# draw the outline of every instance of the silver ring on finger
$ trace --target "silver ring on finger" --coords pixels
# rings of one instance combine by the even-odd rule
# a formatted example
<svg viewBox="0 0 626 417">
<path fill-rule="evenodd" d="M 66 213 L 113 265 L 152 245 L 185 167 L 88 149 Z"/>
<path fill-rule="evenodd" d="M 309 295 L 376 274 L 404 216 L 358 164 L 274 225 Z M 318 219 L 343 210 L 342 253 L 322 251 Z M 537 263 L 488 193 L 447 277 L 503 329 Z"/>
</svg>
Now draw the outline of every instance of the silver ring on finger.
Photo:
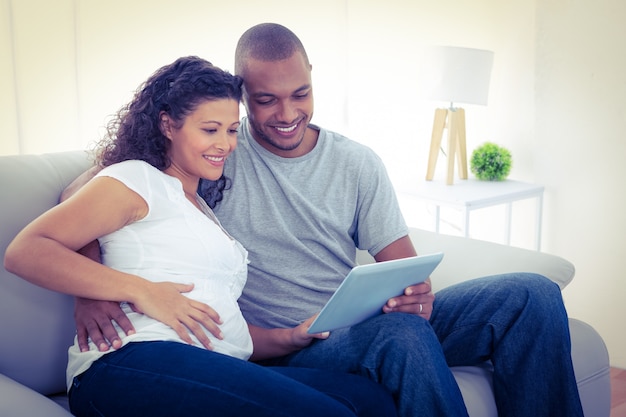
<svg viewBox="0 0 626 417">
<path fill-rule="evenodd" d="M 419 304 L 419 313 L 417 314 L 422 314 L 423 310 L 423 305 L 421 304 Z"/>
</svg>

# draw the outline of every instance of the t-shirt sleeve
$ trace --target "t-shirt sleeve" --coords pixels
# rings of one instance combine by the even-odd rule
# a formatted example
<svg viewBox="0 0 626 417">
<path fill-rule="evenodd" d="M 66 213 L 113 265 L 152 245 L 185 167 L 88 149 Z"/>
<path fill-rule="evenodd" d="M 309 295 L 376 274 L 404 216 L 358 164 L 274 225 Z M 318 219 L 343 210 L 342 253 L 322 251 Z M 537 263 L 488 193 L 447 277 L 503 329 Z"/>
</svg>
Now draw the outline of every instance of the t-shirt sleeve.
<svg viewBox="0 0 626 417">
<path fill-rule="evenodd" d="M 143 161 L 133 160 L 129 160 L 106 167 L 97 174 L 96 177 L 100 177 L 104 176 L 113 178 L 121 182 L 130 189 L 140 195 L 150 207 L 151 197 L 150 181 L 148 179 L 148 170 L 152 167 Z"/>
<path fill-rule="evenodd" d="M 401 212 L 394 189 L 382 160 L 372 150 L 366 157 L 360 174 L 359 183 L 359 200 L 357 210 L 357 232 L 355 238 L 356 246 L 360 249 L 367 250 L 373 257 L 388 245 L 408 234 L 408 228 Z"/>
</svg>

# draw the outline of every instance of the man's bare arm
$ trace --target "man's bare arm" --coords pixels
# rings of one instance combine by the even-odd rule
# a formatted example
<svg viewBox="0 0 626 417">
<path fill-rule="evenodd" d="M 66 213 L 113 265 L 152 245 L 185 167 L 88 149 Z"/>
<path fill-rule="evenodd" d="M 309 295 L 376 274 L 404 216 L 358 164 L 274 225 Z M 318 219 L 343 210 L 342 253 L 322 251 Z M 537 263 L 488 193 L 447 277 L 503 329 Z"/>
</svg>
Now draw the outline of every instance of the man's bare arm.
<svg viewBox="0 0 626 417">
<path fill-rule="evenodd" d="M 81 175 L 80 175 L 73 181 L 62 191 L 59 201 L 62 202 L 68 199 L 73 195 L 88 182 L 95 177 L 95 176 L 102 168 L 98 166 L 94 166 L 83 172 Z"/>
<path fill-rule="evenodd" d="M 418 255 L 408 235 L 393 242 L 384 248 L 374 257 L 377 262 L 380 262 L 409 257 Z"/>
</svg>

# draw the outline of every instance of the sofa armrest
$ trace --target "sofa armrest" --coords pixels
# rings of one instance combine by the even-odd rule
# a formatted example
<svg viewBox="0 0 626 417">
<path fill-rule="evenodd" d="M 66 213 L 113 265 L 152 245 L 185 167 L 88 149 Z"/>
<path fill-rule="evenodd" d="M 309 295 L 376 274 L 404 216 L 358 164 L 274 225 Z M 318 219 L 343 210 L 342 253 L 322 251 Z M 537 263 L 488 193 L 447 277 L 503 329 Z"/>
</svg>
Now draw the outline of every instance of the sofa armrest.
<svg viewBox="0 0 626 417">
<path fill-rule="evenodd" d="M 431 276 L 434 291 L 474 278 L 510 272 L 529 272 L 541 274 L 555 282 L 562 290 L 574 277 L 575 269 L 572 263 L 556 255 L 490 242 L 468 238 L 446 235 L 415 228 L 410 228 L 410 237 L 419 255 L 436 252 L 444 252 L 444 259 Z M 363 250 L 357 254 L 357 263 L 363 263 L 373 262 L 373 258 Z"/>
</svg>

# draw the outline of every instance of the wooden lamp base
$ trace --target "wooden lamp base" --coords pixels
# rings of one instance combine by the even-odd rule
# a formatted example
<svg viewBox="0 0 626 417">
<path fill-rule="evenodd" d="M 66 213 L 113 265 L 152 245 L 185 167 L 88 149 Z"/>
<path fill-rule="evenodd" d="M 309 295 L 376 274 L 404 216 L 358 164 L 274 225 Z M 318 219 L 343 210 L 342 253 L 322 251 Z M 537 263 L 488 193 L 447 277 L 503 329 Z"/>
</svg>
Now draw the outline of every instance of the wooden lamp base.
<svg viewBox="0 0 626 417">
<path fill-rule="evenodd" d="M 453 185 L 455 157 L 459 166 L 459 179 L 468 179 L 467 158 L 466 141 L 465 118 L 464 109 L 451 107 L 447 109 L 436 109 L 435 112 L 426 178 L 430 182 L 433 178 L 438 155 L 444 130 L 447 126 L 448 134 L 447 169 L 446 185 Z"/>
</svg>

